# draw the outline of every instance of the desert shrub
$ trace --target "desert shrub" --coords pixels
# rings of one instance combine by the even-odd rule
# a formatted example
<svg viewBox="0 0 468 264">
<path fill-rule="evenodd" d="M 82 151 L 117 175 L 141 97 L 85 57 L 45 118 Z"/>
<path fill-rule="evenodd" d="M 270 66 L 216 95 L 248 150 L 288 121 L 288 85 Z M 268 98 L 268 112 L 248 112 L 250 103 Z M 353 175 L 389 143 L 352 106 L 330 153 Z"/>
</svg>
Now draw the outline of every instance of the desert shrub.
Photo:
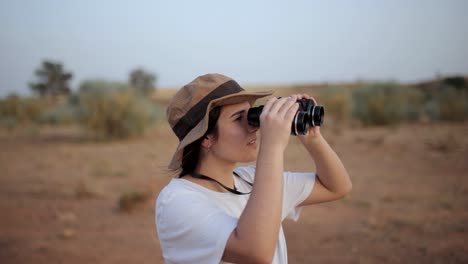
<svg viewBox="0 0 468 264">
<path fill-rule="evenodd" d="M 127 84 L 123 83 L 103 80 L 88 80 L 81 83 L 79 89 L 79 93 L 82 94 L 91 94 L 89 95 L 95 94 L 110 93 L 108 92 L 123 91 L 127 90 L 130 88 Z"/>
<path fill-rule="evenodd" d="M 130 191 L 123 193 L 120 197 L 118 203 L 119 210 L 125 212 L 129 212 L 133 210 L 137 205 L 145 201 L 149 198 L 149 194 L 139 191 Z"/>
<path fill-rule="evenodd" d="M 424 98 L 424 113 L 427 118 L 432 121 L 463 121 L 468 119 L 468 90 L 458 88 L 443 83 L 432 88 L 434 89 L 427 89 L 423 91 L 425 95 Z"/>
<path fill-rule="evenodd" d="M 423 110 L 424 114 L 427 118 L 428 119 L 432 121 L 437 121 L 441 119 L 439 101 L 434 98 L 428 98 L 424 103 Z"/>
<path fill-rule="evenodd" d="M 464 77 L 462 76 L 452 76 L 450 77 L 446 77 L 442 80 L 443 84 L 454 88 L 459 90 L 468 88 L 467 83 Z"/>
<path fill-rule="evenodd" d="M 338 121 L 342 121 L 347 119 L 350 117 L 350 113 L 352 108 L 351 91 L 347 88 L 334 86 L 332 87 L 328 87 L 323 90 L 321 94 L 321 102 L 318 104 L 322 104 L 325 106 L 326 114 L 327 118 L 331 117 Z"/>
<path fill-rule="evenodd" d="M 39 121 L 41 114 L 53 105 L 55 101 L 52 101 L 48 98 L 27 97 L 11 96 L 4 99 L 0 99 L 0 121 L 10 124 L 15 124 L 29 122 L 34 122 Z"/>
<path fill-rule="evenodd" d="M 61 125 L 71 124 L 76 122 L 78 118 L 79 108 L 68 102 L 63 102 L 43 112 L 40 117 L 39 121 L 44 124 Z"/>
<path fill-rule="evenodd" d="M 102 81 L 92 81 L 90 82 L 85 82 L 80 88 L 79 98 L 73 100 L 78 100 L 79 109 L 80 122 L 94 134 L 97 138 L 102 139 L 125 138 L 140 135 L 158 119 L 158 111 L 150 101 L 145 97 L 132 91 L 127 85 Z"/>
<path fill-rule="evenodd" d="M 423 110 L 422 95 L 419 90 L 409 87 L 401 86 L 395 83 L 374 83 L 355 90 L 352 94 L 353 102 L 353 116 L 368 125 L 382 125 L 395 124 L 407 120 L 414 120 L 418 119 Z"/>
<path fill-rule="evenodd" d="M 468 97 L 467 92 L 462 90 L 458 90 L 455 88 L 444 88 L 440 93 L 436 100 L 438 104 L 440 112 L 440 117 L 439 115 L 440 120 L 447 121 L 462 121 L 467 119 L 468 115 Z"/>
<path fill-rule="evenodd" d="M 11 130 L 15 128 L 18 124 L 17 119 L 10 117 L 1 117 L 0 120 L 0 128 L 4 128 L 8 130 Z"/>
</svg>

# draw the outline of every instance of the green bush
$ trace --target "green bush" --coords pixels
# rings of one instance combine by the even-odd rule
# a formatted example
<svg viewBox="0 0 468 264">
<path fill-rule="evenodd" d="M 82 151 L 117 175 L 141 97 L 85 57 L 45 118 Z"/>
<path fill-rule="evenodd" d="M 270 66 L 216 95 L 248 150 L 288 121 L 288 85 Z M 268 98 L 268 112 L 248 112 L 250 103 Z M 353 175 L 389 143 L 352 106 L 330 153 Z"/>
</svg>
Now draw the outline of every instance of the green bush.
<svg viewBox="0 0 468 264">
<path fill-rule="evenodd" d="M 422 93 L 418 90 L 410 87 L 401 86 L 395 83 L 379 83 L 375 84 L 371 84 L 356 90 L 352 93 L 353 103 L 353 116 L 368 125 L 382 125 L 395 124 L 407 120 L 414 120 L 418 119 L 423 111 Z"/>
<path fill-rule="evenodd" d="M 25 97 L 11 96 L 4 99 L 0 99 L 0 119 L 10 124 L 24 123 L 31 122 L 35 122 L 39 121 L 40 117 L 44 111 L 51 107 L 55 103 L 51 100 L 46 98 L 29 97 Z"/>
<path fill-rule="evenodd" d="M 74 123 L 77 121 L 79 110 L 79 108 L 73 105 L 68 102 L 64 102 L 57 105 L 43 112 L 40 117 L 39 121 L 44 124 L 61 125 L 65 125 Z"/>
<path fill-rule="evenodd" d="M 434 121 L 463 121 L 468 119 L 468 90 L 465 90 L 444 84 L 439 86 L 435 86 L 435 88 L 430 90 L 428 89 L 424 90 L 425 95 L 424 106 L 424 113 L 429 120 Z"/>
<path fill-rule="evenodd" d="M 429 120 L 434 121 L 439 121 L 441 118 L 439 102 L 434 98 L 429 98 L 424 102 L 423 111 L 424 113 Z"/>
<path fill-rule="evenodd" d="M 458 90 L 455 88 L 446 88 L 441 91 L 437 100 L 439 106 L 440 112 L 440 120 L 447 121 L 463 121 L 467 119 L 468 115 L 468 96 L 467 92 L 462 90 Z"/>
<path fill-rule="evenodd" d="M 459 90 L 461 89 L 465 89 L 467 88 L 467 84 L 466 79 L 462 76 L 453 76 L 449 77 L 445 77 L 442 81 L 443 83 L 444 84 Z"/>
<path fill-rule="evenodd" d="M 17 119 L 10 117 L 1 117 L 0 120 L 0 127 L 9 130 L 13 130 L 18 124 Z"/>
<path fill-rule="evenodd" d="M 123 83 L 103 80 L 86 80 L 80 84 L 79 91 L 80 94 L 103 94 L 111 92 L 122 91 L 129 90 L 130 88 L 127 84 Z"/>
<path fill-rule="evenodd" d="M 326 114 L 326 118 L 331 117 L 338 121 L 342 121 L 347 120 L 350 116 L 352 106 L 351 93 L 348 88 L 333 86 L 335 87 L 328 87 L 323 90 L 320 97 L 322 101 L 318 103 L 325 105 Z"/>
<path fill-rule="evenodd" d="M 92 81 L 83 83 L 80 89 L 79 98 L 73 100 L 78 100 L 77 104 L 81 107 L 79 112 L 80 122 L 94 134 L 96 138 L 103 139 L 126 138 L 143 134 L 145 130 L 153 124 L 158 118 L 158 111 L 150 101 L 145 97 L 136 93 L 126 85 L 102 81 Z"/>
</svg>

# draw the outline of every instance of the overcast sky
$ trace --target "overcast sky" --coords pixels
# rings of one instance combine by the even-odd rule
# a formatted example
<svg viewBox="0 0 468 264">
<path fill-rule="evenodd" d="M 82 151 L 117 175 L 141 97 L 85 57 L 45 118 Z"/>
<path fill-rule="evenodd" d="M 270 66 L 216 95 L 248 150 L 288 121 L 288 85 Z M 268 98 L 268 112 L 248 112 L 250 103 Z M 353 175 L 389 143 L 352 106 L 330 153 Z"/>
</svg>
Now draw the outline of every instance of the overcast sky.
<svg viewBox="0 0 468 264">
<path fill-rule="evenodd" d="M 74 74 L 72 88 L 77 89 L 80 82 L 87 79 L 102 79 L 126 81 L 130 70 L 141 67 L 158 75 L 158 87 L 179 87 L 204 73 L 217 72 L 233 77 L 241 84 L 286 84 L 364 80 L 395 80 L 406 82 L 432 78 L 436 75 L 468 74 L 468 1 L 442 0 L 437 1 L 423 0 L 311 1 L 240 0 L 234 1 L 177 1 L 143 1 L 91 0 L 70 1 L 56 0 L 1 0 L 0 8 L 0 97 L 13 92 L 21 94 L 29 93 L 28 82 L 35 80 L 33 72 L 46 59 L 62 62 L 67 70 Z"/>
</svg>

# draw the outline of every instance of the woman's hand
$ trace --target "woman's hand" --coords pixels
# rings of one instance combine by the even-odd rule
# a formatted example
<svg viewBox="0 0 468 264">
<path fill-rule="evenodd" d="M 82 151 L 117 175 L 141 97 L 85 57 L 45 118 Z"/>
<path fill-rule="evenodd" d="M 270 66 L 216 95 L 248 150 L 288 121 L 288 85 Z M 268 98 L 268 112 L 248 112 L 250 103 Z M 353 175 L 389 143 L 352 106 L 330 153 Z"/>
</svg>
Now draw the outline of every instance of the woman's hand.
<svg viewBox="0 0 468 264">
<path fill-rule="evenodd" d="M 314 127 L 310 126 L 308 131 L 307 134 L 303 135 L 298 135 L 299 140 L 304 144 L 305 144 L 314 140 L 321 137 L 320 128 L 320 126 L 316 126 Z M 313 100 L 316 105 L 317 103 L 317 101 L 312 97 L 306 94 L 296 94 L 297 99 L 311 99 Z"/>
<path fill-rule="evenodd" d="M 299 107 L 296 95 L 283 98 L 270 98 L 265 104 L 260 115 L 260 131 L 261 141 L 255 169 L 255 183 L 245 208 L 239 218 L 236 229 L 232 232 L 226 244 L 223 259 L 228 262 L 243 263 L 271 263 L 275 253 L 281 224 L 281 216 L 283 200 L 283 189 L 284 151 L 290 138 L 292 121 Z"/>
<path fill-rule="evenodd" d="M 300 105 L 296 103 L 298 98 L 296 94 L 291 96 L 278 99 L 274 97 L 269 99 L 264 106 L 260 118 L 260 125 L 261 141 L 262 147 L 272 148 L 273 147 L 279 147 L 282 152 L 286 147 L 290 138 L 292 121 Z"/>
</svg>

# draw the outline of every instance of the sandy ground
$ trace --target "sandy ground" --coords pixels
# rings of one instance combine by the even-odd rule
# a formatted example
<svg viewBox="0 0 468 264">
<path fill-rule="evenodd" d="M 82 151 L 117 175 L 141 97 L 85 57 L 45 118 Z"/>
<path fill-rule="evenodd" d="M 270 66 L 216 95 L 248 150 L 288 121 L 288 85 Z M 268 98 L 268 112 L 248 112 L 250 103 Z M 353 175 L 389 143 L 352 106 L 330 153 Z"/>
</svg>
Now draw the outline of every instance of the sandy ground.
<svg viewBox="0 0 468 264">
<path fill-rule="evenodd" d="M 97 143 L 86 140 L 77 128 L 25 128 L 11 132 L 0 130 L 0 263 L 163 263 L 154 224 L 154 201 L 160 190 L 170 180 L 164 167 L 177 143 L 166 124 L 160 124 L 143 138 L 111 143 Z M 323 127 L 322 132 L 342 159 L 352 178 L 354 186 L 352 193 L 343 200 L 305 207 L 298 222 L 285 222 L 284 226 L 288 243 L 289 263 L 468 263 L 468 178 L 468 123 L 462 124 L 423 124 L 370 128 L 331 125 Z M 314 166 L 297 140 L 292 138 L 286 153 L 286 170 L 314 170 Z M 148 194 L 148 198 L 129 212 L 119 211 L 119 197 L 130 191 Z"/>
</svg>

